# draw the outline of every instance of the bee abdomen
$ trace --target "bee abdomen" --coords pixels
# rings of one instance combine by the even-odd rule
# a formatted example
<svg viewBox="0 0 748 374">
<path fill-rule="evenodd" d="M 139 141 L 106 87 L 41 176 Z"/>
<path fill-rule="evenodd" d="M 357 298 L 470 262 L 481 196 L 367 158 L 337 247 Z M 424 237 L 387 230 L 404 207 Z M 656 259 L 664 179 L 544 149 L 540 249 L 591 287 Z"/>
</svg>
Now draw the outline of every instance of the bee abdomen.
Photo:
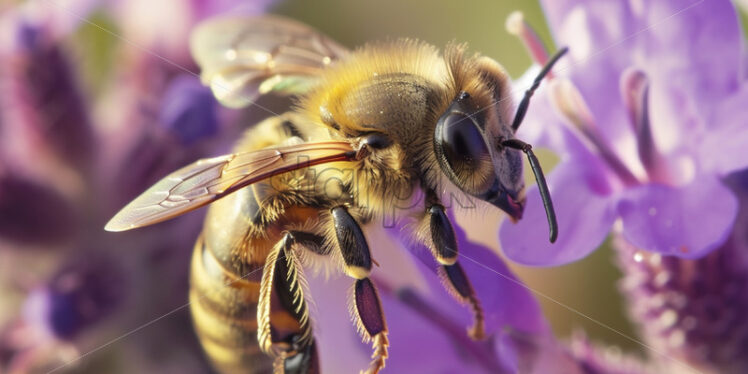
<svg viewBox="0 0 748 374">
<path fill-rule="evenodd" d="M 261 351 L 258 339 L 257 307 L 260 294 L 260 285 L 267 256 L 281 237 L 287 223 L 301 225 L 317 213 L 312 208 L 286 209 L 298 205 L 298 199 L 285 195 L 269 182 L 264 181 L 242 189 L 213 203 L 208 211 L 202 234 L 195 245 L 192 262 L 190 299 L 194 325 L 203 348 L 217 370 L 222 373 L 273 373 L 273 358 Z M 307 132 L 303 121 L 296 121 L 296 115 L 290 113 L 268 119 L 249 130 L 236 147 L 236 152 L 246 152 L 280 144 L 292 137 L 307 138 Z M 301 323 L 293 308 L 287 308 L 289 295 L 273 290 L 270 316 L 273 326 L 273 342 L 289 348 L 301 329 Z M 314 350 L 306 350 L 287 362 L 287 372 L 294 373 L 294 365 L 301 368 L 316 367 Z"/>
<path fill-rule="evenodd" d="M 256 309 L 260 286 L 259 282 L 243 279 L 228 271 L 215 259 L 201 237 L 197 242 L 193 254 L 191 276 L 190 304 L 195 328 L 204 350 L 213 363 L 215 368 L 222 373 L 272 373 L 272 359 L 261 351 L 257 339 Z M 258 265 L 259 270 L 263 267 Z"/>
</svg>

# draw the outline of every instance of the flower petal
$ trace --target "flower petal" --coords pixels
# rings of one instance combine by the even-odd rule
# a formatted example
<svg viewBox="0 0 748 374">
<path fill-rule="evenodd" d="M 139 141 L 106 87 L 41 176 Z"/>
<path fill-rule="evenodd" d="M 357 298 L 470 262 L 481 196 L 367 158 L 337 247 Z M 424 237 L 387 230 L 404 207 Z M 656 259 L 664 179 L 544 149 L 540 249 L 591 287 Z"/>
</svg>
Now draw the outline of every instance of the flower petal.
<svg viewBox="0 0 748 374">
<path fill-rule="evenodd" d="M 511 372 L 531 374 L 554 373 L 577 374 L 583 373 L 580 363 L 574 361 L 573 357 L 555 339 L 551 334 L 543 335 L 532 335 L 510 330 L 508 330 L 496 339 L 496 349 L 497 353 L 505 364 L 509 365 Z"/>
<path fill-rule="evenodd" d="M 383 303 L 387 312 L 391 335 L 390 339 L 393 349 L 391 359 L 387 366 L 394 372 L 482 372 L 490 373 L 499 371 L 500 364 L 487 341 L 474 341 L 468 335 L 468 329 L 473 323 L 469 307 L 461 305 L 448 294 L 434 272 L 435 266 L 418 263 L 419 270 L 429 284 L 428 293 L 417 293 L 410 289 L 401 289 L 393 293 L 383 295 Z M 483 304 L 486 315 L 486 329 L 488 333 L 499 331 L 496 323 L 503 315 L 495 313 L 491 306 Z M 524 305 L 510 305 L 511 296 L 506 296 L 501 309 L 515 308 L 524 310 Z M 477 284 L 473 273 L 463 264 L 465 270 L 476 288 Z M 485 296 L 476 289 L 479 298 Z M 541 314 L 527 310 L 530 315 Z M 493 290 L 498 294 L 500 290 Z M 490 305 L 492 300 L 487 300 Z"/>
<path fill-rule="evenodd" d="M 670 153 L 680 148 L 690 148 L 702 143 L 709 133 L 720 127 L 723 122 L 713 120 L 723 102 L 738 90 L 743 73 L 741 66 L 742 41 L 738 18 L 733 5 L 728 1 L 717 1 L 706 3 L 691 1 L 675 2 L 653 2 L 647 6 L 647 22 L 656 24 L 647 35 L 646 43 L 641 46 L 642 59 L 639 63 L 651 79 L 650 102 L 651 122 L 656 125 L 653 129 L 655 140 L 661 152 Z"/>
<path fill-rule="evenodd" d="M 549 147 L 555 150 L 565 151 L 565 146 L 568 130 L 561 122 L 559 117 L 553 109 L 552 111 L 553 106 L 550 100 L 549 90 L 547 88 L 548 84 L 545 82 L 537 89 L 524 120 L 516 135 L 519 138 L 531 144 L 535 147 L 541 146 L 545 147 Z M 513 84 L 513 90 L 516 92 L 523 92 L 531 85 L 523 83 L 530 74 L 533 80 L 539 70 L 531 67 L 520 79 Z M 540 108 L 549 108 L 546 110 L 535 110 Z"/>
<path fill-rule="evenodd" d="M 626 42 L 625 38 L 636 31 L 638 22 L 628 2 L 585 0 L 543 0 L 541 2 L 550 27 L 559 45 L 568 45 L 575 56 L 580 60 L 585 60 L 616 43 Z M 625 47 L 618 50 L 626 50 Z"/>
<path fill-rule="evenodd" d="M 697 258 L 707 253 L 724 242 L 731 230 L 737 213 L 738 203 L 734 195 L 717 177 L 706 176 L 696 179 L 688 185 L 676 188 L 653 184 L 637 187 L 627 191 L 617 206 L 623 221 L 625 238 L 638 247 L 643 249 L 686 258 Z"/>
<path fill-rule="evenodd" d="M 646 33 L 646 43 L 642 51 L 653 71 L 648 72 L 653 76 L 660 77 L 665 83 L 676 86 L 711 102 L 736 89 L 739 83 L 741 64 L 742 36 L 737 12 L 732 2 L 727 0 L 705 1 L 686 0 L 674 1 L 663 1 L 649 0 L 644 2 L 643 21 L 649 29 Z"/>
<path fill-rule="evenodd" d="M 594 171 L 583 169 L 583 162 L 570 160 L 557 167 L 548 179 L 549 185 L 557 216 L 559 227 L 559 234 L 557 242 L 553 244 L 548 241 L 546 216 L 536 186 L 529 190 L 523 218 L 516 224 L 506 221 L 500 229 L 500 238 L 503 251 L 511 260 L 525 265 L 546 266 L 565 264 L 583 258 L 599 246 L 605 238 L 616 216 L 614 206 L 615 201 L 609 191 L 600 190 L 604 181 L 592 179 L 596 176 Z"/>
<path fill-rule="evenodd" d="M 381 265 L 371 273 L 379 291 L 388 324 L 391 347 L 387 368 L 394 372 L 503 372 L 502 366 L 491 345 L 491 335 L 497 336 L 507 328 L 530 335 L 550 334 L 550 329 L 536 300 L 494 252 L 488 248 L 468 241 L 464 231 L 459 226 L 454 226 L 460 250 L 460 263 L 470 279 L 484 310 L 489 341 L 472 341 L 466 332 L 473 322 L 469 308 L 458 303 L 445 289 L 436 275 L 437 265 L 428 249 L 421 245 L 398 245 L 389 238 L 378 236 L 377 228 L 366 226 L 367 237 L 372 245 L 372 256 Z M 311 276 L 310 287 L 320 311 L 315 319 L 318 343 L 324 372 L 355 372 L 367 365 L 371 352 L 370 347 L 361 343 L 355 332 L 355 328 L 349 325 L 345 305 L 353 280 L 346 277 L 334 277 L 327 281 Z M 386 229 L 390 235 L 401 239 L 401 243 L 411 242 L 403 236 L 402 226 Z"/>
<path fill-rule="evenodd" d="M 126 281 L 123 270 L 113 259 L 97 253 L 87 253 L 70 260 L 62 266 L 46 286 L 35 290 L 27 301 L 23 309 L 24 316 L 27 320 L 52 333 L 60 339 L 70 340 L 96 323 L 110 316 L 115 312 L 126 296 Z"/>
<path fill-rule="evenodd" d="M 748 167 L 748 157 L 744 156 L 745 147 L 748 143 L 748 106 L 745 105 L 748 100 L 748 86 L 745 86 L 741 91 L 720 103 L 711 111 L 712 116 L 708 121 L 710 125 L 710 129 L 703 133 L 698 143 L 698 157 L 700 166 L 703 170 L 716 172 L 722 175 Z"/>
<path fill-rule="evenodd" d="M 13 243 L 48 248 L 54 248 L 69 243 L 76 233 L 79 218 L 72 204 L 55 190 L 45 185 L 11 175 L 0 176 L 0 239 Z"/>
<path fill-rule="evenodd" d="M 461 307 L 444 291 L 436 276 L 399 246 L 376 247 L 374 255 L 381 266 L 372 273 L 378 288 L 389 332 L 390 355 L 386 363 L 388 371 L 408 373 L 419 372 L 457 372 L 464 371 L 480 373 L 494 372 L 497 364 L 490 348 L 486 344 L 472 341 L 467 335 L 466 330 L 469 320 L 467 311 L 460 311 L 464 316 L 452 312 Z M 314 314 L 314 326 L 323 372 L 346 373 L 357 372 L 368 365 L 372 347 L 363 343 L 350 322 L 347 304 L 350 299 L 352 279 L 344 276 L 334 276 L 328 280 L 310 276 L 309 285 L 319 312 Z M 416 283 L 411 287 L 404 281 L 402 272 L 410 272 L 409 276 L 430 274 L 431 278 L 426 285 Z M 399 263 L 395 268 L 392 259 Z M 466 350 L 470 351 L 470 355 L 464 356 Z"/>
<path fill-rule="evenodd" d="M 535 298 L 530 291 L 511 271 L 494 250 L 468 240 L 465 230 L 455 224 L 456 220 L 451 210 L 449 214 L 456 235 L 459 251 L 459 262 L 470 281 L 485 313 L 485 327 L 487 336 L 497 333 L 508 327 L 518 331 L 529 333 L 549 332 L 548 324 Z M 452 316 L 457 324 L 466 328 L 472 324 L 472 317 L 467 307 L 458 303 L 445 291 L 436 275 L 437 264 L 429 250 L 421 244 L 411 245 L 409 250 L 419 261 L 422 276 L 432 290 L 427 299 Z"/>
<path fill-rule="evenodd" d="M 472 354 L 466 357 L 462 356 L 464 346 L 442 327 L 434 323 L 443 318 L 444 314 L 437 311 L 429 311 L 432 318 L 427 318 L 416 310 L 405 304 L 394 294 L 383 292 L 380 285 L 380 296 L 387 321 L 391 346 L 389 358 L 386 362 L 387 370 L 396 373 L 413 373 L 422 372 L 429 373 L 444 372 L 448 373 L 465 371 L 470 372 L 485 373 L 492 372 L 481 368 Z M 324 283 L 324 288 L 315 294 L 315 298 L 320 309 L 324 308 L 315 320 L 316 338 L 323 372 L 340 373 L 354 373 L 368 366 L 371 347 L 367 344 L 362 343 L 348 317 L 346 299 L 350 289 L 350 279 L 339 276 Z M 463 329 L 451 332 L 462 334 L 470 341 Z"/>
<path fill-rule="evenodd" d="M 555 70 L 558 75 L 570 78 L 577 87 L 582 97 L 593 114 L 598 130 L 613 148 L 620 153 L 631 149 L 633 141 L 626 113 L 615 90 L 611 90 L 611 79 L 617 79 L 620 75 L 632 62 L 632 52 L 637 42 L 637 38 L 630 38 L 641 30 L 640 21 L 635 15 L 628 2 L 620 1 L 569 0 L 561 1 L 549 0 L 542 3 L 558 46 L 569 46 L 569 56 L 560 62 L 560 68 Z"/>
<path fill-rule="evenodd" d="M 549 326 L 544 317 L 537 301 L 530 291 L 511 271 L 496 253 L 489 248 L 467 240 L 465 232 L 462 228 L 456 226 L 455 231 L 458 239 L 461 265 L 471 281 L 486 314 L 486 330 L 488 334 L 509 327 L 518 331 L 538 333 L 549 331 Z"/>
<path fill-rule="evenodd" d="M 201 84 L 196 77 L 185 74 L 174 78 L 170 83 L 163 97 L 159 117 L 159 123 L 163 126 L 184 145 L 190 146 L 200 139 L 211 137 L 218 132 L 217 103 L 209 89 Z"/>
<path fill-rule="evenodd" d="M 95 151 L 93 126 L 90 118 L 88 106 L 68 52 L 62 45 L 56 44 L 46 30 L 25 25 L 19 25 L 19 33 L 24 35 L 25 43 L 17 55 L 7 57 L 9 71 L 2 77 L 7 79 L 3 85 L 3 105 L 9 109 L 6 120 L 10 133 L 27 135 L 28 139 L 13 139 L 16 143 L 29 142 L 35 146 L 20 151 L 44 154 L 47 146 L 52 152 L 52 157 L 62 159 L 80 171 L 89 171 Z"/>
</svg>

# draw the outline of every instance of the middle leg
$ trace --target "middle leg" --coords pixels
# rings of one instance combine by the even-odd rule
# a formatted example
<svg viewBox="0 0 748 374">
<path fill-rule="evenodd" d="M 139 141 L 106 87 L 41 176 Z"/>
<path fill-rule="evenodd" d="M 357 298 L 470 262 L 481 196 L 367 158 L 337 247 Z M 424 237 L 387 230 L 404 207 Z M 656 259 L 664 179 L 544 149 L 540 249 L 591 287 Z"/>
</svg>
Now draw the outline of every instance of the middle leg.
<svg viewBox="0 0 748 374">
<path fill-rule="evenodd" d="M 345 273 L 356 280 L 353 289 L 353 297 L 351 305 L 351 313 L 357 325 L 358 331 L 365 342 L 371 341 L 374 349 L 367 373 L 378 373 L 385 365 L 385 361 L 388 356 L 388 348 L 389 344 L 387 336 L 388 332 L 381 303 L 375 286 L 369 277 L 372 266 L 372 259 L 367 241 L 359 225 L 345 206 L 338 206 L 331 209 L 332 222 L 334 226 L 335 240 L 343 260 Z"/>
</svg>

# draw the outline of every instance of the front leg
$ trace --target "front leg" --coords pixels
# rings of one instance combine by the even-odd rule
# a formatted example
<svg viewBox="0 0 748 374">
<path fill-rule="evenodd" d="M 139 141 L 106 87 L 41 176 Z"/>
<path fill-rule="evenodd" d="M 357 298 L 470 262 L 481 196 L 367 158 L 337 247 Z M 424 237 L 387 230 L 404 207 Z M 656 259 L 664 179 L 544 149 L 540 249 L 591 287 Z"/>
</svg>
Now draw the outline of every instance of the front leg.
<svg viewBox="0 0 748 374">
<path fill-rule="evenodd" d="M 428 227 L 426 234 L 422 234 L 425 243 L 430 249 L 434 257 L 441 265 L 438 270 L 441 280 L 449 292 L 460 302 L 469 304 L 473 312 L 474 324 L 468 331 L 470 336 L 474 339 L 479 340 L 485 338 L 484 315 L 482 308 L 469 279 L 458 262 L 458 246 L 454 230 L 444 207 L 440 202 L 433 190 L 428 190 L 426 197 L 426 213 L 423 218 L 423 225 Z"/>
<path fill-rule="evenodd" d="M 351 313 L 357 325 L 359 333 L 365 342 L 371 341 L 374 349 L 371 363 L 366 373 L 378 373 L 384 366 L 388 353 L 387 349 L 389 345 L 387 337 L 388 332 L 380 300 L 375 286 L 369 278 L 372 265 L 371 255 L 367 241 L 359 225 L 344 206 L 338 206 L 331 210 L 332 217 L 337 245 L 343 258 L 345 273 L 356 280 L 353 289 L 353 298 Z"/>
<path fill-rule="evenodd" d="M 458 246 L 453 227 L 447 216 L 444 206 L 437 202 L 430 204 L 427 203 L 427 211 L 425 219 L 428 221 L 428 239 L 430 243 L 429 247 L 435 259 L 442 265 L 446 266 L 453 265 L 457 262 L 458 254 Z"/>
<path fill-rule="evenodd" d="M 451 265 L 442 265 L 438 270 L 442 282 L 453 297 L 462 303 L 469 304 L 472 310 L 474 322 L 473 326 L 468 329 L 468 335 L 475 340 L 481 340 L 485 338 L 484 313 L 470 281 L 459 263 Z"/>
</svg>

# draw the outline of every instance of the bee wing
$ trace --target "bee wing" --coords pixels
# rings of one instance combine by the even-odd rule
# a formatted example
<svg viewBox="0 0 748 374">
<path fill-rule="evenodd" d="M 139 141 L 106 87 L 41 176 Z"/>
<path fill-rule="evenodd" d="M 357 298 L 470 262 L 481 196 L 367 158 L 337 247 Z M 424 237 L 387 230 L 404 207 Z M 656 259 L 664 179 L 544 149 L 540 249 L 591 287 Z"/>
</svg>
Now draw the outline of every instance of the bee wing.
<svg viewBox="0 0 748 374">
<path fill-rule="evenodd" d="M 316 79 L 327 66 L 346 55 L 348 51 L 336 42 L 306 25 L 292 20 L 276 16 L 230 16 L 209 20 L 197 27 L 191 38 L 191 53 L 202 70 L 201 78 L 204 84 L 209 85 L 217 99 L 224 105 L 235 108 L 243 107 L 253 102 L 258 96 L 271 92 L 277 92 L 283 94 L 298 94 L 305 91 Z"/>
<path fill-rule="evenodd" d="M 176 171 L 165 177 L 128 204 L 107 223 L 105 231 L 123 231 L 156 223 L 167 220 L 210 203 L 243 187 L 278 174 L 328 162 L 353 160 L 355 153 L 348 142 L 334 141 L 308 143 L 227 155 L 200 160 Z"/>
</svg>

